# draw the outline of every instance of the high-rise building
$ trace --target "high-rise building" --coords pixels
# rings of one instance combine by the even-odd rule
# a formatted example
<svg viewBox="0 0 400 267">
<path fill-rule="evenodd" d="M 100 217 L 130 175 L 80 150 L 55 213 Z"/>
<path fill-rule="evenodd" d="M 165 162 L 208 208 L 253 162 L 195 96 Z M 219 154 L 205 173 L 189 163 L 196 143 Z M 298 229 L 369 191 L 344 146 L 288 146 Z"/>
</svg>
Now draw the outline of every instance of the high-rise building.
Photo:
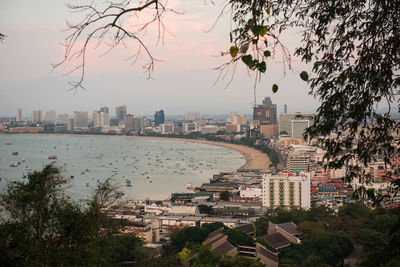
<svg viewBox="0 0 400 267">
<path fill-rule="evenodd" d="M 136 118 L 136 116 L 131 114 L 127 114 L 125 118 L 124 125 L 125 123 L 125 130 L 128 131 L 139 131 L 142 127 L 142 119 L 140 118 Z"/>
<path fill-rule="evenodd" d="M 80 130 L 88 129 L 88 113 L 87 111 L 83 112 L 79 111 L 74 111 L 73 118 L 74 116 L 74 130 L 77 130 L 82 129 Z"/>
<path fill-rule="evenodd" d="M 310 121 L 308 120 L 292 120 L 291 123 L 291 137 L 294 138 L 298 138 L 303 139 L 303 135 L 305 131 L 305 129 L 309 127 L 310 125 Z"/>
<path fill-rule="evenodd" d="M 165 123 L 165 118 L 164 111 L 162 110 L 158 111 L 156 111 L 154 117 L 155 125 L 157 126 L 161 124 Z"/>
<path fill-rule="evenodd" d="M 124 106 L 122 106 L 116 107 L 116 118 L 120 121 L 124 121 L 125 117 L 127 113 L 127 109 L 125 104 Z"/>
<path fill-rule="evenodd" d="M 255 106 L 253 109 L 253 121 L 258 122 L 259 125 L 266 125 L 277 124 L 277 115 L 276 108 L 277 110 L 276 104 L 273 104 L 270 98 L 271 97 L 267 97 L 263 100 L 263 104 Z"/>
<path fill-rule="evenodd" d="M 56 120 L 56 113 L 53 109 L 52 111 L 47 111 L 46 113 L 46 117 L 45 121 L 48 122 L 55 122 Z"/>
<path fill-rule="evenodd" d="M 287 114 L 287 104 L 284 104 L 284 113 Z"/>
<path fill-rule="evenodd" d="M 43 114 L 42 110 L 38 110 L 36 111 L 32 111 L 32 119 L 31 117 L 32 122 L 42 122 L 43 120 Z"/>
<path fill-rule="evenodd" d="M 196 112 L 187 112 L 185 118 L 186 120 L 193 121 L 201 119 L 201 113 L 198 111 L 194 111 Z"/>
<path fill-rule="evenodd" d="M 98 128 L 102 127 L 101 118 L 101 112 L 99 111 L 94 111 L 93 116 L 93 126 L 94 128 Z"/>
<path fill-rule="evenodd" d="M 18 108 L 16 111 L 16 120 L 17 122 L 22 121 L 22 109 Z"/>
<path fill-rule="evenodd" d="M 110 121 L 109 114 L 105 112 L 99 111 L 94 111 L 93 116 L 93 127 L 96 128 L 109 127 L 110 125 Z"/>
<path fill-rule="evenodd" d="M 263 206 L 266 206 L 267 208 L 274 209 L 279 207 L 288 208 L 297 208 L 310 209 L 311 205 L 311 184 L 310 173 L 301 173 L 294 176 L 289 176 L 288 174 L 280 175 L 265 174 L 263 177 L 262 186 L 262 198 Z"/>
<path fill-rule="evenodd" d="M 68 119 L 67 122 L 67 130 L 69 131 L 73 131 L 74 129 L 74 119 Z"/>
<path fill-rule="evenodd" d="M 109 108 L 105 106 L 106 107 L 101 107 L 100 110 L 100 112 L 103 112 L 108 114 L 109 112 Z"/>
<path fill-rule="evenodd" d="M 292 134 L 292 121 L 295 120 L 308 120 L 309 122 L 309 126 L 311 126 L 312 125 L 315 114 L 305 114 L 298 112 L 294 113 L 290 113 L 286 114 L 283 113 L 279 114 L 279 133 L 286 132 L 289 136 L 293 137 Z"/>
<path fill-rule="evenodd" d="M 69 119 L 69 115 L 65 113 L 66 114 L 59 114 L 59 121 L 67 123 Z"/>
</svg>

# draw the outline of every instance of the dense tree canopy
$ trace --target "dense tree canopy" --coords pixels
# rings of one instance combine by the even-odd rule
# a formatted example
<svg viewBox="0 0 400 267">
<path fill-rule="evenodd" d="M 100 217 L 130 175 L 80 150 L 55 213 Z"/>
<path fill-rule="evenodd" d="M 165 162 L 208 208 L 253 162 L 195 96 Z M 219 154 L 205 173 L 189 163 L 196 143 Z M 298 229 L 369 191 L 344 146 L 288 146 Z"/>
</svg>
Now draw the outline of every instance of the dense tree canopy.
<svg viewBox="0 0 400 267">
<path fill-rule="evenodd" d="M 111 265 L 120 263 L 127 260 L 139 261 L 145 258 L 142 249 L 143 242 L 134 236 L 127 236 L 123 237 L 114 235 L 123 227 L 122 221 L 113 221 L 107 218 L 101 211 L 103 204 L 107 202 L 111 203 L 119 199 L 121 195 L 109 180 L 99 184 L 92 197 L 87 203 L 79 204 L 65 196 L 65 186 L 69 183 L 61 174 L 61 170 L 53 165 L 48 165 L 41 171 L 36 171 L 28 174 L 23 181 L 14 181 L 9 184 L 6 191 L 0 195 L 0 204 L 2 211 L 0 225 L 0 261 L 3 266 L 43 266 L 103 265 L 105 261 Z"/>
</svg>

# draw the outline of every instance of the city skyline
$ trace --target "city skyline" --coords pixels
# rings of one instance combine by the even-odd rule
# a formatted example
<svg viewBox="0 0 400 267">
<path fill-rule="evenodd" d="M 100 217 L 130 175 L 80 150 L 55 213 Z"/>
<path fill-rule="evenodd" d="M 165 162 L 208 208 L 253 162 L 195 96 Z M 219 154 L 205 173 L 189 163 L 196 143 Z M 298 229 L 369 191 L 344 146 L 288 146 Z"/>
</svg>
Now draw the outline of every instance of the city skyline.
<svg viewBox="0 0 400 267">
<path fill-rule="evenodd" d="M 2 59 L 0 63 L 0 78 L 3 82 L 0 86 L 0 116 L 15 116 L 15 108 L 20 107 L 28 113 L 34 110 L 56 110 L 60 113 L 66 113 L 75 110 L 96 110 L 100 105 L 114 107 L 123 104 L 128 106 L 128 113 L 152 114 L 155 110 L 164 109 L 170 114 L 184 114 L 189 111 L 199 110 L 204 114 L 223 114 L 232 112 L 249 113 L 254 103 L 253 87 L 255 76 L 249 76 L 246 70 L 239 66 L 231 84 L 225 88 L 230 79 L 220 80 L 214 85 L 219 73 L 214 69 L 230 59 L 218 55 L 229 48 L 229 17 L 224 17 L 210 33 L 203 32 L 212 26 L 220 11 L 218 6 L 201 3 L 178 1 L 171 1 L 170 6 L 186 13 L 182 15 L 168 15 L 164 21 L 174 36 L 167 35 L 164 45 L 155 46 L 154 37 L 149 32 L 148 41 L 155 56 L 162 61 L 156 64 L 152 79 L 148 80 L 139 62 L 132 67 L 125 59 L 131 55 L 131 49 L 118 49 L 106 56 L 100 57 L 105 47 L 98 50 L 92 48 L 89 52 L 85 79 L 86 91 L 70 92 L 68 82 L 77 78 L 73 75 L 62 76 L 73 66 L 51 72 L 51 64 L 57 62 L 62 56 L 62 48 L 60 44 L 66 36 L 65 29 L 65 20 L 76 21 L 81 15 L 69 13 L 63 2 L 43 1 L 36 3 L 25 1 L 23 5 L 7 0 L 0 4 L 0 19 L 2 31 L 8 36 L 0 46 L 0 55 Z M 293 57 L 293 71 L 284 72 L 277 55 L 257 86 L 257 104 L 266 96 L 271 96 L 280 109 L 287 103 L 290 112 L 298 111 L 313 112 L 319 103 L 308 92 L 307 84 L 300 80 L 297 73 L 305 68 L 297 58 Z M 278 83 L 280 88 L 276 94 L 272 94 L 271 87 L 272 83 Z"/>
</svg>

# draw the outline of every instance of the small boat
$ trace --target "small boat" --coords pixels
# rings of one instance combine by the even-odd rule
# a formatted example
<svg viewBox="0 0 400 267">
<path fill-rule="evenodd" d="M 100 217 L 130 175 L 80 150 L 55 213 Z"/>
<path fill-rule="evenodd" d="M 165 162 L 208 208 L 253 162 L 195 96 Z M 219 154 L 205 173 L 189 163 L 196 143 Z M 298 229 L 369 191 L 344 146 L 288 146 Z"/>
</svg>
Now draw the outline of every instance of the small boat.
<svg viewBox="0 0 400 267">
<path fill-rule="evenodd" d="M 89 183 L 86 183 L 86 187 L 89 187 Z"/>
<path fill-rule="evenodd" d="M 13 144 L 9 141 L 6 141 L 5 144 L 6 145 L 10 145 Z"/>
<path fill-rule="evenodd" d="M 57 159 L 57 156 L 55 155 L 50 155 L 49 154 L 48 159 Z"/>
<path fill-rule="evenodd" d="M 12 155 L 18 155 L 18 152 L 12 152 Z"/>
<path fill-rule="evenodd" d="M 17 163 L 12 163 L 8 166 L 13 167 L 17 167 L 20 165 Z"/>
</svg>

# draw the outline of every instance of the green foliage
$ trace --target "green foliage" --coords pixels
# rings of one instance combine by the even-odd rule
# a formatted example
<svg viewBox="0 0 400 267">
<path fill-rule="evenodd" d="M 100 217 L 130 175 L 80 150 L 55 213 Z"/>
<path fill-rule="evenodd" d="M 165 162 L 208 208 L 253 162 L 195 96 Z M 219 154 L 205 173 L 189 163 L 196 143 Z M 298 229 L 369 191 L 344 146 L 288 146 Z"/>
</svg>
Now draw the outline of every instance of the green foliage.
<svg viewBox="0 0 400 267">
<path fill-rule="evenodd" d="M 225 201 L 229 201 L 231 194 L 227 191 L 222 191 L 224 192 L 220 192 L 220 199 Z"/>
<path fill-rule="evenodd" d="M 165 249 L 171 253 L 175 252 L 176 253 L 181 251 L 185 247 L 191 249 L 194 245 L 202 243 L 205 239 L 207 235 L 220 228 L 225 226 L 221 223 L 214 223 L 210 224 L 204 224 L 200 227 L 187 227 L 180 230 L 176 236 L 172 236 L 170 245 Z"/>
<path fill-rule="evenodd" d="M 134 237 L 130 237 L 128 242 L 112 236 L 122 227 L 121 223 L 113 223 L 102 214 L 100 209 L 104 203 L 117 201 L 121 195 L 112 184 L 110 180 L 100 183 L 93 196 L 83 207 L 79 207 L 69 199 L 63 196 L 64 187 L 68 182 L 61 174 L 61 170 L 53 165 L 47 165 L 40 171 L 36 171 L 27 175 L 24 181 L 16 181 L 9 184 L 5 193 L 0 195 L 0 202 L 5 216 L 0 225 L 0 258 L 3 264 L 17 266 L 46 265 L 95 265 L 104 262 L 113 262 L 118 263 L 125 259 L 133 258 L 138 259 L 140 255 L 136 249 L 142 246 L 142 242 Z M 127 245 L 126 250 L 120 249 L 117 255 L 108 244 L 117 245 L 119 241 L 124 242 L 120 247 Z M 135 250 L 130 255 L 127 250 Z"/>
<path fill-rule="evenodd" d="M 227 235 L 228 237 L 228 241 L 233 245 L 237 247 L 240 246 L 254 246 L 255 243 L 253 239 L 248 235 L 241 231 L 234 229 L 226 229 L 223 233 Z"/>
<path fill-rule="evenodd" d="M 244 44 L 251 54 L 242 55 L 242 60 L 249 69 L 257 72 L 256 78 L 263 73 L 267 67 L 258 68 L 257 64 L 266 60 L 277 49 L 287 65 L 291 69 L 291 53 L 280 38 L 281 34 L 294 29 L 302 33 L 302 38 L 298 43 L 294 54 L 301 57 L 304 62 L 312 64 L 312 78 L 303 70 L 299 77 L 310 85 L 310 93 L 321 101 L 312 125 L 306 131 L 307 136 L 318 139 L 318 144 L 327 151 L 325 157 L 328 168 L 340 168 L 347 165 L 345 180 L 349 181 L 361 177 L 361 181 L 366 184 L 374 179 L 370 173 L 365 171 L 371 163 L 381 160 L 385 162 L 387 176 L 394 178 L 400 174 L 400 165 L 394 165 L 393 160 L 398 154 L 400 127 L 400 121 L 394 119 L 392 114 L 400 111 L 399 95 L 400 91 L 400 56 L 397 52 L 400 42 L 398 37 L 400 6 L 396 1 L 378 1 L 354 0 L 333 2 L 325 0 L 315 2 L 300 0 L 296 1 L 237 0 L 229 2 L 232 22 L 231 41 L 240 50 Z M 378 204 L 386 197 L 391 198 L 400 188 L 400 181 L 393 180 L 393 191 L 383 195 L 360 186 L 354 195 L 360 198 L 369 197 Z M 333 138 L 324 138 L 333 132 L 338 135 Z M 278 87 L 274 85 L 271 90 L 276 94 Z M 237 60 L 229 62 L 235 64 Z"/>
<path fill-rule="evenodd" d="M 272 92 L 275 93 L 278 91 L 278 85 L 277 84 L 273 84 L 272 87 Z"/>
<path fill-rule="evenodd" d="M 261 244 L 262 245 L 267 248 L 267 249 L 271 251 L 276 252 L 276 248 L 267 240 L 264 239 L 260 237 L 257 237 L 256 239 L 257 243 Z"/>
<path fill-rule="evenodd" d="M 255 234 L 257 236 L 262 236 L 267 234 L 268 230 L 268 225 L 269 219 L 265 216 L 261 216 L 256 220 L 254 224 Z"/>
<path fill-rule="evenodd" d="M 198 205 L 199 212 L 202 214 L 212 214 L 213 212 L 213 208 L 211 206 L 200 204 L 202 205 Z"/>
<path fill-rule="evenodd" d="M 302 245 L 292 245 L 281 250 L 282 258 L 281 264 L 294 264 L 302 266 L 311 266 L 308 264 L 317 263 L 319 264 L 314 266 L 318 266 L 321 264 L 327 264 L 334 266 L 342 264 L 345 257 L 349 255 L 353 249 L 353 245 L 351 239 L 347 236 L 343 234 L 322 234 L 307 240 L 303 240 Z"/>
</svg>

